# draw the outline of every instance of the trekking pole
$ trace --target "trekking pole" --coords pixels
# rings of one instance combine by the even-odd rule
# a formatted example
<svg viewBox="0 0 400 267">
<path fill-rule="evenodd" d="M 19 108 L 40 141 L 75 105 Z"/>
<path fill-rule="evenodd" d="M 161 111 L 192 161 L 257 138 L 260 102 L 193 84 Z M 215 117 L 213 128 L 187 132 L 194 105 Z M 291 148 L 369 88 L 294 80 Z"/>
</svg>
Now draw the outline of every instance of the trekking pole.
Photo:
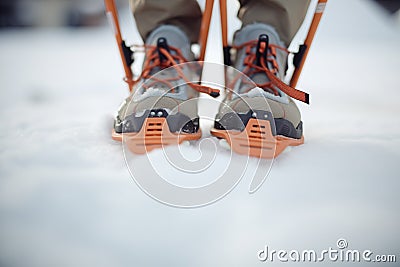
<svg viewBox="0 0 400 267">
<path fill-rule="evenodd" d="M 219 0 L 220 16 L 221 29 L 222 41 L 223 49 L 224 71 L 224 89 L 225 93 L 227 90 L 226 86 L 228 82 L 229 79 L 228 74 L 228 70 L 227 66 L 231 66 L 231 61 L 230 48 L 231 48 L 228 44 L 228 26 L 227 9 L 227 5 L 226 0 Z"/>
<path fill-rule="evenodd" d="M 118 17 L 117 9 L 114 0 L 105 0 L 106 13 L 109 20 L 112 26 L 113 30 L 118 46 L 123 65 L 125 73 L 124 81 L 128 84 L 129 90 L 131 92 L 134 84 L 133 78 L 133 74 L 131 68 L 133 61 L 133 51 L 127 46 L 125 42 L 122 38 Z"/>
<path fill-rule="evenodd" d="M 210 24 L 213 10 L 214 0 L 206 0 L 206 3 L 201 24 L 201 28 L 199 41 L 200 47 L 200 52 L 199 61 L 204 61 Z M 227 29 L 227 7 L 226 0 L 219 0 L 220 13 L 221 27 L 222 41 L 223 47 L 224 65 L 231 65 L 230 57 L 229 53 L 230 47 L 228 46 Z"/>
<path fill-rule="evenodd" d="M 199 40 L 200 50 L 199 61 L 204 61 L 206 49 L 210 23 L 213 10 L 214 0 L 206 0 L 205 9 L 203 15 L 203 17 L 201 23 L 200 35 Z"/>
<path fill-rule="evenodd" d="M 316 32 L 320 21 L 324 11 L 326 4 L 329 0 L 318 0 L 318 3 L 314 13 L 313 19 L 311 24 L 306 38 L 303 45 L 300 45 L 299 50 L 295 55 L 293 61 L 295 68 L 293 75 L 290 82 L 291 88 L 296 86 L 303 68 L 306 59 L 311 45 L 313 41 Z"/>
<path fill-rule="evenodd" d="M 228 66 L 232 65 L 231 64 L 230 52 L 230 48 L 228 44 L 228 36 L 227 38 L 228 33 L 228 29 L 227 12 L 227 5 L 226 0 L 219 0 L 220 13 L 221 27 L 223 50 L 224 64 Z"/>
</svg>

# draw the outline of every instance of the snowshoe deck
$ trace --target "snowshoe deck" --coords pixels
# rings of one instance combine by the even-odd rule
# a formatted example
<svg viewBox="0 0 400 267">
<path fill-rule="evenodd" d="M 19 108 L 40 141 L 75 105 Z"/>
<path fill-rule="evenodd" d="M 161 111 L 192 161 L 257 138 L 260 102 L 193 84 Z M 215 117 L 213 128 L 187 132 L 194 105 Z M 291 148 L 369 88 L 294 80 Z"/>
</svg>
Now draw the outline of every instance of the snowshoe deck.
<svg viewBox="0 0 400 267">
<path fill-rule="evenodd" d="M 303 144 L 304 140 L 303 136 L 299 139 L 291 138 L 281 135 L 273 136 L 271 129 L 270 122 L 267 120 L 260 120 L 252 118 L 248 122 L 245 129 L 242 131 L 235 130 L 211 129 L 211 134 L 219 138 L 222 138 L 226 140 L 234 152 L 255 157 L 266 158 L 275 158 L 284 151 L 287 146 L 297 146 Z"/>
<path fill-rule="evenodd" d="M 174 133 L 170 131 L 167 122 L 166 118 L 156 118 L 146 118 L 140 131 L 136 133 L 124 133 L 122 134 L 116 133 L 114 128 L 112 134 L 112 138 L 117 141 L 122 141 L 123 137 L 130 151 L 136 154 L 144 154 L 156 148 L 160 148 L 164 146 L 173 144 L 177 145 L 185 141 L 197 140 L 200 139 L 202 134 L 200 129 L 194 133 Z"/>
</svg>

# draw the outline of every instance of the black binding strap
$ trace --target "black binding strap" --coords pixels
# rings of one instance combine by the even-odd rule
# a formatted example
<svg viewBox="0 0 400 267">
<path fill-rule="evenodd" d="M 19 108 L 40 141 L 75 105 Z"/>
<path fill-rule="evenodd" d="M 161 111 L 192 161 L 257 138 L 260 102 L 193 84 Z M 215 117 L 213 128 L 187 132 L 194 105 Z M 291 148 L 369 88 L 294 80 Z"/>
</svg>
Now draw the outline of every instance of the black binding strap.
<svg viewBox="0 0 400 267">
<path fill-rule="evenodd" d="M 301 63 L 305 53 L 307 49 L 307 46 L 303 44 L 299 46 L 299 50 L 298 52 L 294 54 L 293 63 L 295 68 L 297 68 L 299 67 Z"/>
<path fill-rule="evenodd" d="M 231 66 L 232 65 L 230 51 L 231 47 L 229 46 L 225 47 L 223 47 L 223 52 L 224 64 L 228 66 Z"/>
<path fill-rule="evenodd" d="M 132 65 L 134 61 L 134 57 L 133 56 L 134 52 L 131 49 L 131 48 L 126 45 L 125 41 L 121 41 L 123 42 L 119 45 L 121 45 L 125 61 L 126 62 L 128 66 L 130 66 Z"/>
</svg>

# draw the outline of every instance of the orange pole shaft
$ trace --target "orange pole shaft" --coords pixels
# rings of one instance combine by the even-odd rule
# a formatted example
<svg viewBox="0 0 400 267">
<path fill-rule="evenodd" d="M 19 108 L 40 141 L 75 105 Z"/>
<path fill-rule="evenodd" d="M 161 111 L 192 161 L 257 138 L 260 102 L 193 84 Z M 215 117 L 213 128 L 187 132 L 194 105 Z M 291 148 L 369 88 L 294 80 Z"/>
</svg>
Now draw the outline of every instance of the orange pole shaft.
<svg viewBox="0 0 400 267">
<path fill-rule="evenodd" d="M 207 43 L 208 36 L 210 23 L 213 10 L 214 0 L 206 0 L 205 8 L 201 24 L 200 35 L 199 42 L 200 46 L 200 50 L 199 61 L 204 61 Z"/>
<path fill-rule="evenodd" d="M 222 41 L 223 47 L 228 47 L 228 41 L 227 34 L 228 36 L 227 19 L 227 4 L 226 0 L 219 0 L 220 14 L 221 23 Z"/>
<path fill-rule="evenodd" d="M 291 87 L 295 87 L 297 84 L 304 65 L 306 59 L 311 45 L 313 41 L 316 32 L 324 11 L 326 4 L 329 0 L 318 0 L 318 2 L 310 28 L 306 38 L 304 42 L 304 44 L 306 48 L 303 56 L 299 65 L 295 70 L 292 77 L 290 84 Z"/>
<path fill-rule="evenodd" d="M 130 67 L 126 61 L 123 50 L 123 46 L 124 42 L 122 38 L 119 21 L 118 20 L 118 14 L 116 6 L 114 0 L 105 0 L 105 3 L 106 13 L 111 23 L 118 46 L 123 65 L 125 73 L 125 78 L 124 80 L 128 83 L 129 89 L 129 91 L 132 91 L 133 85 L 133 75 L 132 71 Z"/>
<path fill-rule="evenodd" d="M 221 28 L 222 40 L 223 48 L 224 64 L 227 65 L 231 65 L 230 50 L 229 46 L 228 45 L 228 27 L 227 8 L 227 4 L 226 0 L 219 0 L 220 14 Z"/>
<path fill-rule="evenodd" d="M 226 0 L 219 0 L 220 16 L 221 30 L 222 40 L 223 50 L 224 70 L 224 89 L 226 92 L 226 84 L 228 80 L 227 75 L 227 70 L 226 66 L 231 64 L 230 52 L 228 44 L 228 29 L 227 8 L 227 4 Z"/>
</svg>

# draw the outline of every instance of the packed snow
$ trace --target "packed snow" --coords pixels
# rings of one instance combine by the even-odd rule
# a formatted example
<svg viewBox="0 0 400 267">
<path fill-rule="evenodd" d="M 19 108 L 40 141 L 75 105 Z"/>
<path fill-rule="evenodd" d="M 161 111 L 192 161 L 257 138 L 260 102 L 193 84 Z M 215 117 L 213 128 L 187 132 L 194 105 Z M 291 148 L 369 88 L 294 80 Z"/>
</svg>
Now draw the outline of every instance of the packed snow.
<svg viewBox="0 0 400 267">
<path fill-rule="evenodd" d="M 399 192 L 400 130 L 399 80 L 398 73 L 400 31 L 373 2 L 360 0 L 329 1 L 298 86 L 311 94 L 311 106 L 300 103 L 305 129 L 305 143 L 276 158 L 264 183 L 255 193 L 249 194 L 249 187 L 257 164 L 268 172 L 270 162 L 250 159 L 242 179 L 230 193 L 215 203 L 197 208 L 183 209 L 165 205 L 145 194 L 134 181 L 124 160 L 141 163 L 140 156 L 124 155 L 121 144 L 111 139 L 113 115 L 128 92 L 122 80 L 123 72 L 115 43 L 109 27 L 77 30 L 59 29 L 8 30 L 0 32 L 0 54 L 1 62 L 0 83 L 1 125 L 0 138 L 0 266 L 248 266 L 279 265 L 279 260 L 260 262 L 258 252 L 266 247 L 277 250 L 320 250 L 337 247 L 337 239 L 347 239 L 349 249 L 370 250 L 377 254 L 396 255 L 400 262 Z M 202 156 L 198 149 L 210 149 L 214 154 L 214 163 L 241 163 L 245 157 L 231 154 L 208 134 L 218 103 L 203 95 L 199 105 L 204 140 L 181 148 L 182 153 L 195 159 Z M 225 171 L 220 164 L 193 175 L 173 169 L 161 150 L 150 152 L 149 157 L 157 163 L 155 169 L 176 183 L 206 184 L 215 180 L 217 171 Z M 140 42 L 131 17 L 122 14 L 124 35 L 133 43 Z M 214 18 L 209 41 L 217 47 L 219 43 L 218 18 Z M 206 60 L 222 63 L 222 56 L 217 49 L 209 49 Z M 130 165 L 142 173 L 152 175 L 153 171 L 145 169 L 139 164 Z M 230 20 L 230 32 L 239 27 L 237 19 Z M 295 266 L 308 266 L 310 263 L 291 263 Z M 136 73 L 140 68 L 140 61 L 134 67 Z M 397 266 L 396 263 L 387 263 L 383 266 Z M 235 11 L 230 9 L 231 19 Z"/>
</svg>

